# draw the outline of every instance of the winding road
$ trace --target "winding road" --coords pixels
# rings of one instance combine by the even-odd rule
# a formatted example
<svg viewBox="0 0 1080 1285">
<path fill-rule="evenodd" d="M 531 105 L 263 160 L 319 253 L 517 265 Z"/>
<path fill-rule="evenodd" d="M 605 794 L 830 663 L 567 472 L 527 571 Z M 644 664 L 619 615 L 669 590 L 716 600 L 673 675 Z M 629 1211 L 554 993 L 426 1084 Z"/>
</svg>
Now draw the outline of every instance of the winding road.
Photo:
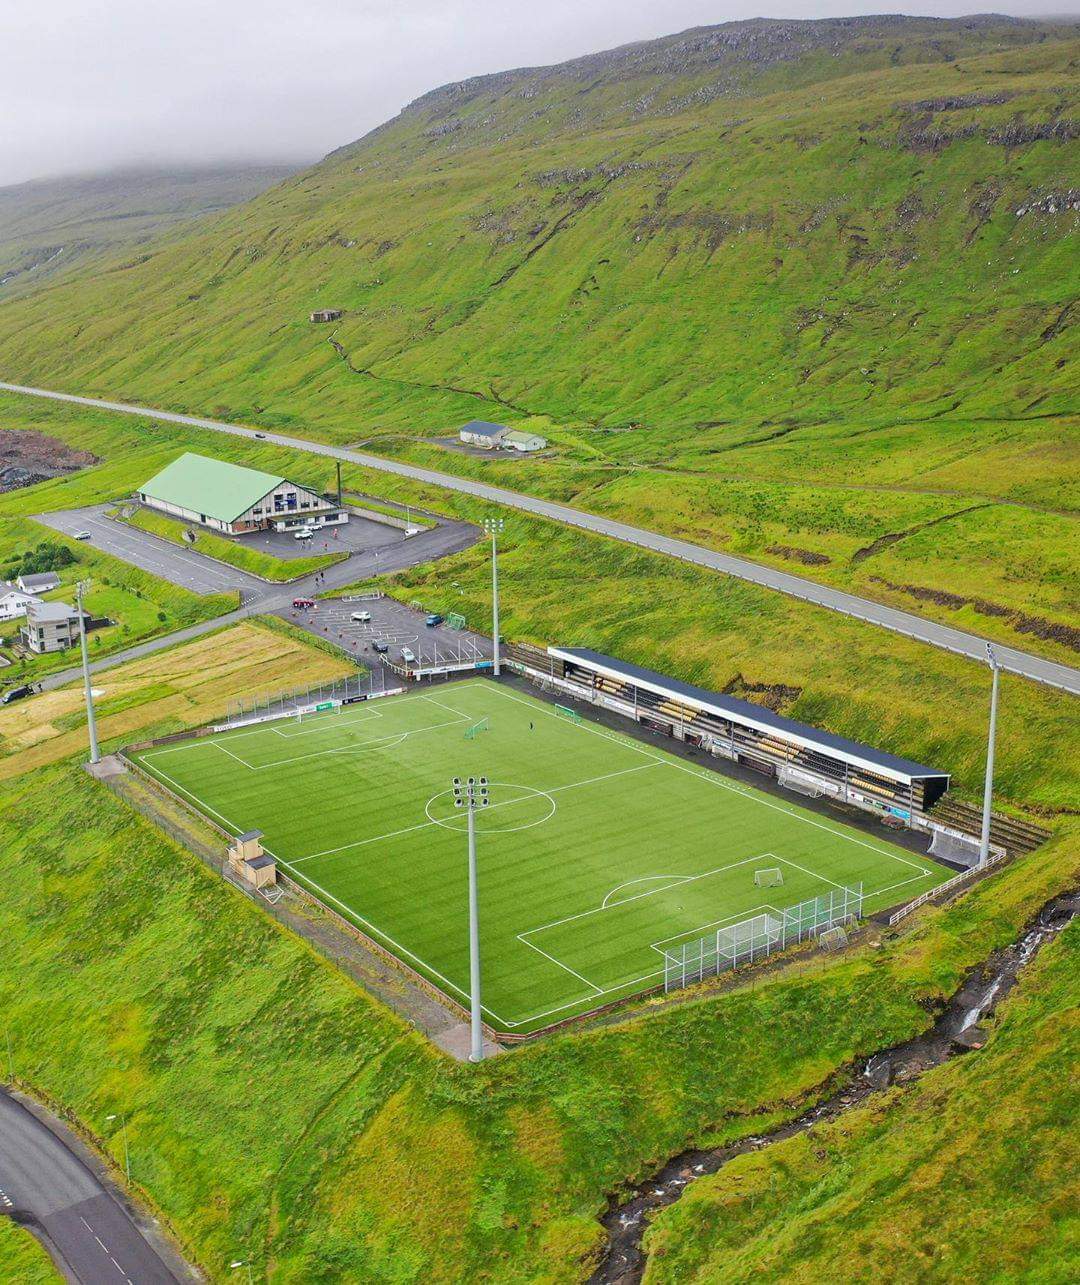
<svg viewBox="0 0 1080 1285">
<path fill-rule="evenodd" d="M 461 493 L 621 541 L 738 578 L 875 625 L 985 664 L 987 639 L 816 582 L 812 580 L 564 505 L 491 485 L 341 447 L 230 424 L 219 421 L 0 381 L 3 390 L 225 433 L 233 436 L 262 439 L 282 446 L 345 461 Z M 1080 695 L 1080 670 L 997 642 L 993 646 L 1000 667 L 1036 682 Z"/>
<path fill-rule="evenodd" d="M 68 1281 L 89 1285 L 171 1285 L 190 1278 L 154 1227 L 141 1228 L 119 1199 L 77 1153 L 80 1145 L 64 1136 L 63 1126 L 47 1124 L 41 1111 L 33 1111 L 0 1088 L 0 1210 L 36 1234 Z"/>
</svg>

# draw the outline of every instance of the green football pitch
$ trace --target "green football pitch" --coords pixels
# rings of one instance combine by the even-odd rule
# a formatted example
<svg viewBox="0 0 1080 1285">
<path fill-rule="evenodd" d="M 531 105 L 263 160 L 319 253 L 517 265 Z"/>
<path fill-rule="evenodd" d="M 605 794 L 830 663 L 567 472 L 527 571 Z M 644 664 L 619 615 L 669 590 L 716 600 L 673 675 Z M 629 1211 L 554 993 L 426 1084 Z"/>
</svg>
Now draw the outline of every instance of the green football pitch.
<svg viewBox="0 0 1080 1285">
<path fill-rule="evenodd" d="M 501 1031 L 524 1033 L 663 982 L 663 951 L 697 939 L 724 924 L 789 907 L 838 887 L 863 885 L 867 913 L 913 897 L 951 876 L 943 866 L 587 721 L 572 722 L 549 704 L 480 678 L 294 719 L 287 719 L 144 751 L 134 756 L 150 773 L 232 834 L 260 828 L 266 847 L 291 876 L 458 1001 L 467 1002 L 468 974 L 466 817 L 453 806 L 452 779 L 472 775 L 489 777 L 491 805 L 477 815 L 483 1002 L 489 1023 Z M 780 869 L 779 886 L 756 886 L 755 870 Z"/>
</svg>

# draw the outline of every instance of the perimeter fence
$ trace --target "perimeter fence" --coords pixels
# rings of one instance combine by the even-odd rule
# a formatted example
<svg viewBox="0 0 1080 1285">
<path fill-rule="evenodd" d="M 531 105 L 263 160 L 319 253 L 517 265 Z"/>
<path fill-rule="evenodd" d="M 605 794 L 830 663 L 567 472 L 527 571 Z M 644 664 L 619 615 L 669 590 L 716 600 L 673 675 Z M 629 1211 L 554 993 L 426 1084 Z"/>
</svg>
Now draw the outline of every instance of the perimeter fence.
<svg viewBox="0 0 1080 1285">
<path fill-rule="evenodd" d="M 813 939 L 830 928 L 854 925 L 861 916 L 864 897 L 861 883 L 852 888 L 837 887 L 824 894 L 779 911 L 768 911 L 719 928 L 714 933 L 663 951 L 665 966 L 664 989 L 668 992 L 767 958 L 805 940 Z"/>
</svg>

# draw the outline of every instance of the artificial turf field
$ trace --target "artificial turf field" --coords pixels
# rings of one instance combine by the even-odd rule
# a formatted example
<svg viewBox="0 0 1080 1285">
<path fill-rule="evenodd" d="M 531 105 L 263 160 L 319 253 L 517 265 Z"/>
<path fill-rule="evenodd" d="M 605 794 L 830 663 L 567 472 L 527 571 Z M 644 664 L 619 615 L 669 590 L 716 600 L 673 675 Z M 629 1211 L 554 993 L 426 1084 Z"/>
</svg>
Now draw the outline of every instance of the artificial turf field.
<svg viewBox="0 0 1080 1285">
<path fill-rule="evenodd" d="M 262 829 L 266 848 L 290 874 L 460 1002 L 467 999 L 468 962 L 466 819 L 453 805 L 452 777 L 485 774 L 490 780 L 491 807 L 477 815 L 483 999 L 487 1018 L 495 1029 L 521 1034 L 662 982 L 661 944 L 669 948 L 749 916 L 794 905 L 838 886 L 863 885 L 867 913 L 916 896 L 952 875 L 943 866 L 586 721 L 575 724 L 551 705 L 480 678 L 215 735 L 132 755 L 153 775 L 231 833 Z M 754 871 L 769 867 L 782 870 L 783 886 L 755 887 Z M 464 732 L 485 718 L 488 728 L 470 739 Z"/>
</svg>

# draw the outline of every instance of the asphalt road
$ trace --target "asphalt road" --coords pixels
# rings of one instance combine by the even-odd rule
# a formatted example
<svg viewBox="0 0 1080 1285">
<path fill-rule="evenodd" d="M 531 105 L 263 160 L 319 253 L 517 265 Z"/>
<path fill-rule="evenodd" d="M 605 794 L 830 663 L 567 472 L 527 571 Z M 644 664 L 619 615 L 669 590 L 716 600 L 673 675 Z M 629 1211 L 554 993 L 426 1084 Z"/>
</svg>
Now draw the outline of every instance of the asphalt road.
<svg viewBox="0 0 1080 1285">
<path fill-rule="evenodd" d="M 379 574 L 395 572 L 458 552 L 477 542 L 482 533 L 472 524 L 445 520 L 405 540 L 403 534 L 392 543 L 372 547 L 322 571 L 284 585 L 272 584 L 223 565 L 196 552 L 139 531 L 131 543 L 132 530 L 100 517 L 104 532 L 88 526 L 84 516 L 89 510 L 75 510 L 60 514 L 41 515 L 36 519 L 62 530 L 92 529 L 95 546 L 128 562 L 144 567 L 167 580 L 193 588 L 201 575 L 232 576 L 228 583 L 213 583 L 210 592 L 230 588 L 243 590 L 242 608 L 150 640 L 92 662 L 89 669 L 96 674 L 238 622 L 254 614 L 277 614 L 311 633 L 326 636 L 322 619 L 315 613 L 293 611 L 293 600 L 335 591 Z M 81 676 L 81 669 L 75 665 L 39 679 L 42 690 L 54 690 Z M 360 650 L 341 644 L 359 656 Z M 158 559 L 153 567 L 147 559 Z M 63 525 L 52 519 L 63 518 Z"/>
<path fill-rule="evenodd" d="M 776 570 L 674 538 L 521 493 L 352 450 L 260 430 L 259 437 L 287 447 L 353 463 L 466 494 L 638 546 L 766 587 L 984 663 L 986 659 L 986 639 L 780 570 Z M 0 382 L 0 389 L 221 432 L 238 437 L 255 438 L 256 430 L 207 419 L 132 405 Z M 1001 668 L 1080 696 L 1080 670 L 998 643 L 993 644 Z"/>
<path fill-rule="evenodd" d="M 0 1202 L 5 1211 L 38 1235 L 69 1280 L 89 1285 L 171 1285 L 185 1278 L 173 1272 L 114 1195 L 62 1139 L 20 1103 L 0 1089 L 0 1192 L 6 1198 Z"/>
</svg>

